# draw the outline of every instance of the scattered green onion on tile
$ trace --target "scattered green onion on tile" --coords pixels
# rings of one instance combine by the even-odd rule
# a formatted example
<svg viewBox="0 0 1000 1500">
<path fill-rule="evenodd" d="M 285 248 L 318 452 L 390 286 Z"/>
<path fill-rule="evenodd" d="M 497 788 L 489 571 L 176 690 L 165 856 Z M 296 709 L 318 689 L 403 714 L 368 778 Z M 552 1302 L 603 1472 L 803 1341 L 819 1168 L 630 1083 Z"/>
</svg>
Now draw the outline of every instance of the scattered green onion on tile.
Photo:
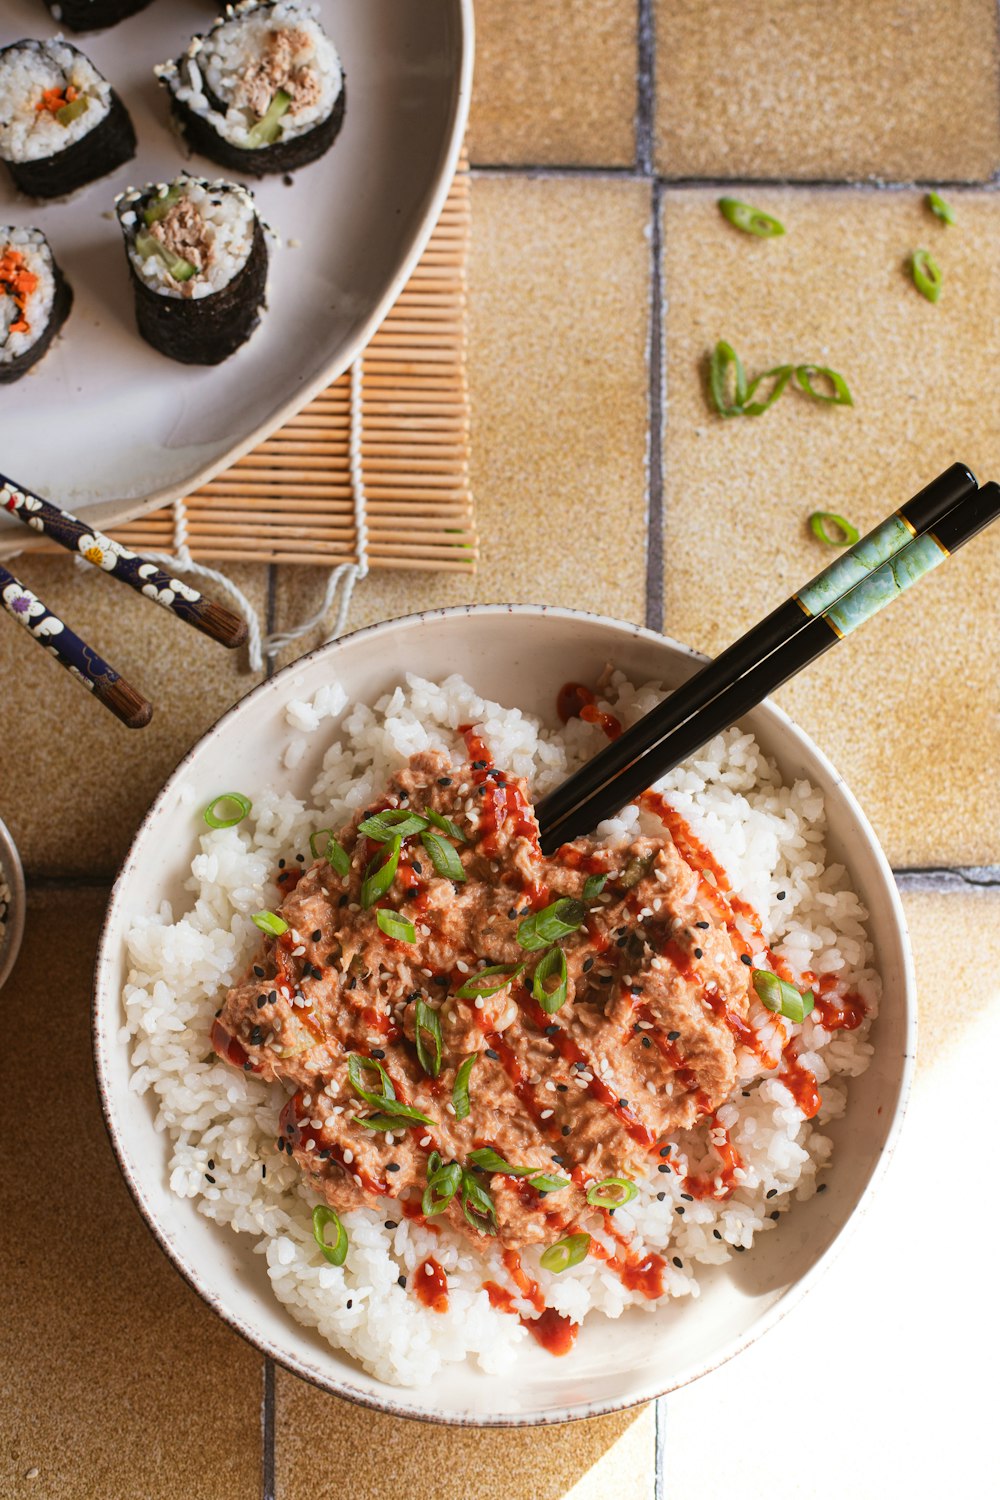
<svg viewBox="0 0 1000 1500">
<path fill-rule="evenodd" d="M 810 514 L 809 523 L 813 534 L 825 545 L 837 547 L 852 546 L 859 540 L 860 534 L 857 528 L 842 516 L 829 511 L 817 511 Z M 835 527 L 838 534 L 830 534 L 830 527 Z"/>
<path fill-rule="evenodd" d="M 940 298 L 943 278 L 941 270 L 931 253 L 924 249 L 918 249 L 911 254 L 911 275 L 917 289 L 930 302 L 937 303 Z"/>
<path fill-rule="evenodd" d="M 931 191 L 927 194 L 926 202 L 932 213 L 947 225 L 954 225 L 956 221 L 953 208 L 937 192 Z"/>
<path fill-rule="evenodd" d="M 756 237 L 766 238 L 784 235 L 785 229 L 782 223 L 774 217 L 744 202 L 733 198 L 723 197 L 718 200 L 718 206 L 724 217 L 735 227 Z"/>
<path fill-rule="evenodd" d="M 853 406 L 853 399 L 843 376 L 830 368 L 811 364 L 803 364 L 795 367 L 794 374 L 796 383 L 801 390 L 812 399 L 828 404 Z M 828 381 L 833 389 L 829 394 L 815 388 L 813 381 L 814 377 L 820 377 Z"/>
</svg>

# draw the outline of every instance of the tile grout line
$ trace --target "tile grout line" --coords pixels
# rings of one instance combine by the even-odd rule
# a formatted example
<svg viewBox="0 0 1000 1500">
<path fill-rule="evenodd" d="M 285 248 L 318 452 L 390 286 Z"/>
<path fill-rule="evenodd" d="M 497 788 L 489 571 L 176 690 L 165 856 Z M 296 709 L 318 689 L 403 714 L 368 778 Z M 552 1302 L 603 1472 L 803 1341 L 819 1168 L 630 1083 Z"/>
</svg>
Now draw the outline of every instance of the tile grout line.
<svg viewBox="0 0 1000 1500">
<path fill-rule="evenodd" d="M 646 583 L 645 626 L 659 633 L 663 631 L 665 598 L 663 549 L 665 520 L 663 469 L 664 383 L 662 247 L 661 238 L 661 191 L 654 181 L 651 192 L 651 231 L 650 235 L 651 275 L 649 350 L 649 387 L 648 496 L 646 534 Z"/>
<path fill-rule="evenodd" d="M 653 0 L 637 0 L 637 33 L 638 51 L 636 129 L 636 169 L 642 176 L 653 175 L 654 140 L 655 122 L 654 114 L 655 60 L 655 24 Z"/>
<path fill-rule="evenodd" d="M 771 177 L 696 176 L 675 178 L 653 173 L 651 162 L 648 169 L 639 160 L 633 165 L 505 163 L 474 162 L 471 167 L 473 177 L 523 176 L 532 179 L 586 178 L 637 181 L 652 177 L 663 190 L 713 189 L 723 185 L 744 185 L 758 187 L 830 191 L 850 190 L 870 192 L 874 195 L 939 188 L 947 190 L 958 189 L 991 193 L 1000 191 L 1000 174 L 987 179 L 951 179 L 940 177 L 921 179 L 902 179 L 844 178 L 840 179 Z M 641 133 L 637 127 L 637 144 Z"/>
<path fill-rule="evenodd" d="M 654 1437 L 655 1459 L 655 1480 L 652 1500 L 666 1500 L 667 1491 L 665 1465 L 666 1447 L 667 1407 L 666 1396 L 655 1399 L 654 1414 L 655 1432 Z"/>
</svg>

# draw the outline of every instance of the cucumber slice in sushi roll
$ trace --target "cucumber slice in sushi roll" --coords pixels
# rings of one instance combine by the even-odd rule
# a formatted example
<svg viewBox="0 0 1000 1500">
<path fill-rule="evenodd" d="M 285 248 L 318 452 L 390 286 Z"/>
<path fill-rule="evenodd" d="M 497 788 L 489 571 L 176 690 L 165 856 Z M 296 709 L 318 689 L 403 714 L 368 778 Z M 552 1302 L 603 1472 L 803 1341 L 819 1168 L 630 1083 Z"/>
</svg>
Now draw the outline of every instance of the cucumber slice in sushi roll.
<svg viewBox="0 0 1000 1500">
<path fill-rule="evenodd" d="M 143 339 L 160 352 L 184 364 L 217 365 L 237 350 L 257 328 L 265 301 L 268 260 L 267 238 L 251 192 L 242 185 L 183 176 L 168 184 L 158 184 L 120 194 L 116 205 L 134 291 L 137 323 Z"/>
<path fill-rule="evenodd" d="M 228 9 L 205 35 L 194 37 L 182 58 L 156 68 L 157 76 L 169 92 L 173 115 L 191 149 L 231 170 L 254 176 L 292 171 L 319 158 L 329 149 L 343 124 L 346 86 L 338 54 L 316 17 L 314 6 L 302 0 L 246 0 Z"/>
<path fill-rule="evenodd" d="M 89 31 L 109 27 L 147 7 L 152 0 L 46 0 L 48 8 L 57 22 L 77 32 Z"/>
<path fill-rule="evenodd" d="M 45 235 L 35 228 L 0 227 L 0 384 L 9 384 L 19 379 L 44 356 L 68 317 L 72 304 L 72 291 L 55 260 Z"/>
<path fill-rule="evenodd" d="M 0 50 L 0 154 L 18 190 L 40 200 L 62 196 L 118 168 L 135 155 L 136 137 L 129 115 L 117 94 L 84 54 L 60 38 L 51 41 L 21 40 Z"/>
</svg>

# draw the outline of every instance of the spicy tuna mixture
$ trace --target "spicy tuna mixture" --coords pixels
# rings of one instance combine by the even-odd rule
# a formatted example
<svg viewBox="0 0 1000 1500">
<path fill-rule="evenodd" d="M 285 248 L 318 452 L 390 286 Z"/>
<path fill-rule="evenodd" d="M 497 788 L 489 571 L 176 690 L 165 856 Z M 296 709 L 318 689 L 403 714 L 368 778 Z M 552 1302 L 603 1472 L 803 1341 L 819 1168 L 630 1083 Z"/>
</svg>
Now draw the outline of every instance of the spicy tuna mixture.
<svg viewBox="0 0 1000 1500">
<path fill-rule="evenodd" d="M 312 1188 L 336 1211 L 381 1197 L 396 1214 L 448 1223 L 475 1243 L 494 1235 L 507 1250 L 573 1235 L 579 1215 L 625 1200 L 630 1177 L 671 1152 L 666 1137 L 712 1113 L 735 1087 L 737 1038 L 748 1036 L 749 960 L 706 896 L 708 889 L 669 837 L 643 837 L 614 850 L 583 838 L 544 859 L 524 782 L 495 770 L 481 741 L 467 731 L 470 761 L 456 769 L 439 753 L 421 753 L 393 778 L 381 800 L 361 813 L 305 872 L 285 870 L 274 936 L 227 998 L 213 1027 L 213 1046 L 228 1061 L 295 1089 L 282 1114 L 279 1148 L 295 1159 Z"/>
</svg>

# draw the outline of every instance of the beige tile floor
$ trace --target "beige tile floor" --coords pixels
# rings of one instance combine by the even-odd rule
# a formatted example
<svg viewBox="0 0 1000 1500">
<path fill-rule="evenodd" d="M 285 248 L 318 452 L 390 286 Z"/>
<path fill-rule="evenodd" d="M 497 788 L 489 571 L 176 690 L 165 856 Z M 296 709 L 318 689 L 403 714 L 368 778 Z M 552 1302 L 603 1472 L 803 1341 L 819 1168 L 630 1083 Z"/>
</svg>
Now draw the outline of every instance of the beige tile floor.
<svg viewBox="0 0 1000 1500">
<path fill-rule="evenodd" d="M 836 179 L 882 178 L 975 180 L 991 177 L 1000 166 L 1000 101 L 997 65 L 997 14 L 993 0 L 840 0 L 835 6 L 824 0 L 654 0 L 657 32 L 656 165 L 668 177 Z"/>
<path fill-rule="evenodd" d="M 995 195 L 974 185 L 1000 166 L 1000 81 L 993 0 L 827 5 L 815 0 L 556 0 L 478 0 L 479 62 L 470 136 L 474 162 L 507 165 L 476 176 L 470 286 L 473 476 L 484 540 L 482 570 L 473 582 L 376 573 L 356 595 L 356 623 L 465 599 L 541 599 L 665 621 L 668 630 L 711 650 L 819 565 L 801 518 L 820 495 L 868 523 L 956 455 L 990 473 L 997 313 Z M 368 1500 L 414 1493 L 531 1500 L 650 1499 L 655 1482 L 653 1410 L 522 1435 L 441 1431 L 375 1418 L 276 1373 L 272 1448 L 261 1448 L 262 1361 L 196 1300 L 156 1250 L 120 1181 L 103 1133 L 89 1067 L 89 980 L 108 880 L 148 799 L 201 731 L 253 683 L 244 666 L 101 579 L 37 558 L 20 570 L 158 704 L 157 720 L 139 736 L 117 730 L 20 632 L 0 627 L 0 702 L 13 750 L 0 773 L 0 813 L 17 833 L 33 884 L 26 949 L 3 1003 L 9 1016 L 31 1016 L 4 1090 L 0 1233 L 9 1293 L 0 1341 L 0 1496 L 294 1500 L 345 1494 Z M 973 1255 L 945 1254 L 918 1237 L 935 1169 L 964 1204 L 982 1184 L 981 1154 L 952 1147 L 955 1120 L 984 1132 L 997 1030 L 998 892 L 934 874 L 930 888 L 905 895 L 920 981 L 922 1040 L 910 1124 L 884 1190 L 827 1282 L 749 1355 L 666 1403 L 659 1495 L 838 1496 L 980 1494 L 992 1429 L 969 1331 L 997 1322 L 988 1267 L 996 1216 L 978 1222 Z M 898 865 L 996 864 L 998 703 L 995 674 L 1000 553 L 990 537 L 786 691 L 784 700 L 848 775 Z M 657 430 L 649 421 L 654 181 L 630 166 L 649 137 L 668 176 L 965 178 L 954 231 L 928 219 L 913 191 L 741 190 L 787 219 L 789 235 L 771 244 L 743 239 L 717 219 L 711 192 L 661 190 L 666 402 L 663 436 L 664 598 L 646 568 L 647 461 L 652 454 L 652 518 L 659 500 Z M 847 373 L 858 403 L 852 412 L 816 410 L 788 399 L 758 422 L 717 423 L 705 407 L 698 365 L 717 337 L 730 337 L 751 364 L 818 354 Z M 768 1453 L 719 1443 L 720 1412 L 746 1411 L 748 1391 L 778 1402 L 794 1369 L 795 1409 L 783 1426 L 780 1484 Z M 244 570 L 237 579 L 260 607 L 272 585 L 280 625 L 309 613 L 318 594 L 314 570 Z M 879 1420 L 850 1421 L 820 1469 L 812 1439 L 827 1386 Z M 901 261 L 916 243 L 933 244 L 947 279 L 935 309 L 907 286 Z M 636 73 L 654 59 L 637 23 L 656 12 L 656 122 Z M 38 1077 L 59 1099 L 58 1119 L 38 1115 Z M 23 1172 L 26 1145 L 44 1141 L 44 1175 Z"/>
</svg>

